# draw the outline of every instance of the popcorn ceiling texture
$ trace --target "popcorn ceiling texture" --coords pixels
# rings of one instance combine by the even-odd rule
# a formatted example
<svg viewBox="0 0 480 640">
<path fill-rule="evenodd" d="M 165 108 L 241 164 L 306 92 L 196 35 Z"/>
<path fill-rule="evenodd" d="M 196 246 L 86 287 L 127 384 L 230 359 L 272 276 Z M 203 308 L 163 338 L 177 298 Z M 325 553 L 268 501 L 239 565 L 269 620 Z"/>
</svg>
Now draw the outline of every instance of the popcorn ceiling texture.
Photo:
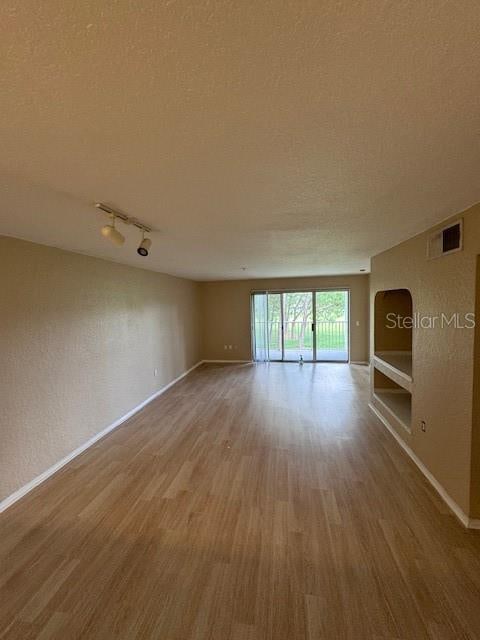
<svg viewBox="0 0 480 640">
<path fill-rule="evenodd" d="M 2 158 L 0 164 L 0 233 L 157 270 L 200 279 L 315 275 L 359 272 L 372 256 L 480 200 L 480 163 L 478 89 L 480 82 L 480 13 L 477 0 L 457 2 L 352 0 L 176 1 L 52 0 L 45 2 L 11 0 L 0 7 L 0 52 L 3 63 L 0 85 Z M 102 240 L 97 232 L 104 219 L 90 206 L 95 199 L 109 202 L 159 228 L 149 259 L 144 260 L 134 253 L 139 235 L 129 230 L 127 246 L 119 250 Z"/>
</svg>

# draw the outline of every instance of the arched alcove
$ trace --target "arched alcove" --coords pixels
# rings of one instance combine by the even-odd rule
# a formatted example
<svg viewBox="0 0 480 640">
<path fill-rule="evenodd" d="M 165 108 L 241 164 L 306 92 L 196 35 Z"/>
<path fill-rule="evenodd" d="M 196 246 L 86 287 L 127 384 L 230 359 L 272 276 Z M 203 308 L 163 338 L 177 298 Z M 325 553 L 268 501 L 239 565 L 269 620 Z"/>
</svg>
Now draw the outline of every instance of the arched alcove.
<svg viewBox="0 0 480 640">
<path fill-rule="evenodd" d="M 395 289 L 395 290 L 378 291 L 375 297 L 374 330 L 374 346 L 375 352 L 394 351 L 412 351 L 413 302 L 411 294 L 408 289 Z"/>
<path fill-rule="evenodd" d="M 376 292 L 374 304 L 374 353 L 372 375 L 372 383 L 373 401 L 389 423 L 398 424 L 410 431 L 411 427 L 411 411 L 413 382 L 412 373 L 412 339 L 414 322 L 412 297 L 409 289 L 395 289 Z"/>
</svg>

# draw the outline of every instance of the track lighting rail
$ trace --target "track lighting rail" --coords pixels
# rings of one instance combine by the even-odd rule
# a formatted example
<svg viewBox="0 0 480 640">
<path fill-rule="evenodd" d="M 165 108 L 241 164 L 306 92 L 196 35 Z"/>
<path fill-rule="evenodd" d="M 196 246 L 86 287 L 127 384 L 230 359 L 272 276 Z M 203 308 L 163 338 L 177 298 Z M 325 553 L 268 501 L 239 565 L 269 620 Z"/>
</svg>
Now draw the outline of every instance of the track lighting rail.
<svg viewBox="0 0 480 640">
<path fill-rule="evenodd" d="M 150 233 L 152 230 L 152 228 L 144 224 L 135 218 L 127 215 L 121 212 L 115 210 L 103 203 L 95 203 L 95 207 L 100 210 L 120 220 L 127 225 L 131 225 L 137 228 L 146 233 Z"/>
</svg>

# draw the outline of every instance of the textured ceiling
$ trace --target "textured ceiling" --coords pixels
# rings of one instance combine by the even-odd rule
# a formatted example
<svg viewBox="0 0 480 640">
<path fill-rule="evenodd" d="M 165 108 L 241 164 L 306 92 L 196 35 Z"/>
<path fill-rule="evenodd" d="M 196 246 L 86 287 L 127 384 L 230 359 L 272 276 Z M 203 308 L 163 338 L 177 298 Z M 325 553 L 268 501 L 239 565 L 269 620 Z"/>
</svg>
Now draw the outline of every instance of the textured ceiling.
<svg viewBox="0 0 480 640">
<path fill-rule="evenodd" d="M 368 258 L 480 199 L 480 6 L 477 0 L 448 1 L 256 0 L 252 1 L 68 0 L 12 0 L 2 3 L 0 35 L 0 232 L 160 271 L 202 279 L 350 273 L 369 266 Z M 158 228 L 149 259 L 135 255 L 136 234 L 129 228 L 127 244 L 118 250 L 101 238 L 98 229 L 105 220 L 91 205 L 96 200 L 106 201 Z"/>
</svg>

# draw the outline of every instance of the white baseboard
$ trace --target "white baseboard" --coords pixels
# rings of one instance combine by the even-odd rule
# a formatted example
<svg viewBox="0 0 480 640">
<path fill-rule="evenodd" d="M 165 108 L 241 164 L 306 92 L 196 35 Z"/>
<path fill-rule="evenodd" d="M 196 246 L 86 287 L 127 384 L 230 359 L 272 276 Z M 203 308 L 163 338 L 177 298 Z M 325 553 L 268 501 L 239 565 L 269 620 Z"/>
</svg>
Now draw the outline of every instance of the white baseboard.
<svg viewBox="0 0 480 640">
<path fill-rule="evenodd" d="M 403 440 L 391 426 L 388 422 L 372 403 L 368 403 L 371 410 L 387 429 L 406 453 L 416 465 L 454 514 L 465 527 L 472 529 L 480 529 L 480 519 L 473 519 L 469 517 L 453 499 L 416 455 L 413 451 Z"/>
<path fill-rule="evenodd" d="M 95 435 L 90 439 L 70 453 L 65 457 L 45 471 L 9 496 L 0 502 L 0 513 L 4 511 L 24 496 L 42 483 L 83 452 L 134 415 L 151 402 L 169 389 L 196 368 L 204 362 L 200 361 L 166 385 L 124 415 Z"/>
<path fill-rule="evenodd" d="M 205 359 L 201 362 L 206 363 L 250 363 L 255 362 L 252 360 L 243 360 L 233 359 L 229 360 L 225 359 Z M 370 363 L 366 361 L 350 361 L 346 364 L 363 365 L 367 365 Z M 293 361 L 283 361 L 287 364 L 291 364 L 291 363 L 295 364 L 297 362 L 292 360 Z M 282 361 L 272 361 L 275 363 L 282 363 Z M 329 363 L 330 361 L 322 361 L 321 363 Z M 331 361 L 334 365 L 336 361 Z M 310 361 L 306 364 L 312 364 Z M 343 361 L 340 363 L 344 363 Z"/>
<path fill-rule="evenodd" d="M 250 363 L 253 361 L 251 360 L 240 360 L 234 359 L 230 360 L 224 359 L 207 359 L 202 361 L 204 363 Z"/>
<path fill-rule="evenodd" d="M 147 405 L 166 391 L 203 363 L 249 363 L 251 360 L 201 360 L 182 374 L 163 387 L 127 413 L 108 426 L 72 452 L 38 476 L 0 502 L 0 514 L 20 499 L 53 475 L 71 461 L 134 415 Z M 468 517 L 454 500 L 450 496 L 410 448 L 400 437 L 373 405 L 369 404 L 370 408 L 413 461 L 464 526 L 473 529 L 480 529 L 480 519 L 472 519 Z"/>
</svg>

